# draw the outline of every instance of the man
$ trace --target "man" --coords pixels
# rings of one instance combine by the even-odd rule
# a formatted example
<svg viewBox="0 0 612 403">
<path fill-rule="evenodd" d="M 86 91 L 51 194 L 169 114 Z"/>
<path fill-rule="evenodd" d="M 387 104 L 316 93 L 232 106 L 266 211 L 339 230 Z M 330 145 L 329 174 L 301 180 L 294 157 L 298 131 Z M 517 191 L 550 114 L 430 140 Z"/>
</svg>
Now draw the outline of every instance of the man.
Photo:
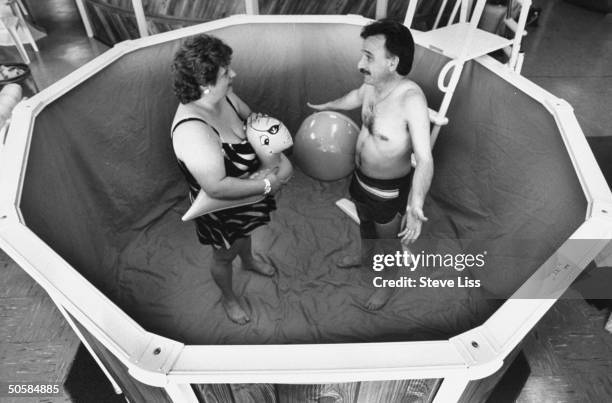
<svg viewBox="0 0 612 403">
<path fill-rule="evenodd" d="M 362 127 L 357 140 L 355 159 L 356 167 L 350 187 L 350 194 L 355 202 L 360 221 L 362 256 L 345 256 L 338 263 L 339 267 L 372 266 L 372 253 L 395 253 L 399 247 L 398 236 L 404 249 L 419 237 L 423 221 L 428 221 L 423 212 L 424 199 L 429 189 L 433 173 L 433 163 L 430 140 L 430 127 L 426 99 L 419 86 L 406 77 L 411 70 L 414 53 L 414 42 L 408 28 L 398 22 L 387 20 L 379 20 L 363 28 L 361 35 L 363 42 L 358 68 L 364 76 L 363 85 L 336 100 L 319 105 L 307 104 L 315 110 L 331 109 L 348 110 L 362 106 Z M 365 305 L 370 310 L 381 309 L 392 295 L 393 288 L 378 288 L 369 298 Z M 395 277 L 397 269 L 385 270 L 383 277 Z M 417 167 L 412 171 L 411 156 L 414 152 Z"/>
</svg>

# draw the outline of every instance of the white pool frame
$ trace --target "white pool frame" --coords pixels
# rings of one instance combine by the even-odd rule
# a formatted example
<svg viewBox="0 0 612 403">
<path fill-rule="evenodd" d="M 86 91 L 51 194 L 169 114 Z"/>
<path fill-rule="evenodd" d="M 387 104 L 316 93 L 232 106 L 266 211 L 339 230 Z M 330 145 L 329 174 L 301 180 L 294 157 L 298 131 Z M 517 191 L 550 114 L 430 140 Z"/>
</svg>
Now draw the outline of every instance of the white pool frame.
<svg viewBox="0 0 612 403">
<path fill-rule="evenodd" d="M 385 380 L 444 378 L 433 402 L 457 401 L 470 380 L 480 379 L 492 374 L 502 366 L 505 357 L 511 352 L 612 237 L 612 196 L 569 104 L 547 92 L 488 56 L 481 57 L 475 61 L 543 104 L 555 119 L 588 203 L 585 221 L 557 251 L 531 276 L 529 280 L 482 325 L 450 339 L 441 341 L 292 345 L 187 345 L 147 332 L 92 285 L 26 226 L 19 205 L 35 118 L 44 107 L 122 56 L 144 47 L 207 31 L 240 24 L 309 23 L 363 25 L 371 20 L 358 16 L 271 16 L 240 15 L 135 40 L 123 42 L 16 107 L 5 143 L 0 146 L 0 247 L 45 289 L 86 345 L 85 340 L 65 312 L 70 314 L 125 365 L 134 378 L 144 383 L 164 388 L 174 402 L 197 402 L 189 383 L 330 383 Z M 601 240 L 578 244 L 570 241 L 581 239 Z M 522 299 L 521 295 L 540 298 Z"/>
</svg>

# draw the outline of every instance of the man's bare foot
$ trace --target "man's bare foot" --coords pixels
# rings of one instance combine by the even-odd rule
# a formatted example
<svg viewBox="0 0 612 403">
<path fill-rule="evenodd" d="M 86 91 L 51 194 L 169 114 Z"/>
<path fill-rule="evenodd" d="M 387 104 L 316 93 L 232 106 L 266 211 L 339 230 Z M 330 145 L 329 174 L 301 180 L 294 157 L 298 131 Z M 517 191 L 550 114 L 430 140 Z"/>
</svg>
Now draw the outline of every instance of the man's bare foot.
<svg viewBox="0 0 612 403">
<path fill-rule="evenodd" d="M 393 294 L 394 289 L 390 288 L 379 288 L 371 294 L 368 300 L 364 305 L 366 309 L 373 311 L 378 310 L 384 307 Z"/>
<path fill-rule="evenodd" d="M 336 266 L 339 268 L 345 269 L 359 267 L 362 265 L 362 261 L 361 257 L 352 255 L 346 255 L 342 257 L 336 262 Z"/>
<path fill-rule="evenodd" d="M 256 262 L 252 256 L 250 259 L 242 259 L 242 265 L 243 269 L 247 270 L 252 271 L 265 276 L 270 277 L 274 276 L 276 271 L 273 266 Z"/>
<path fill-rule="evenodd" d="M 236 299 L 222 298 L 222 304 L 230 320 L 238 324 L 243 325 L 249 322 L 250 318 L 244 310 Z"/>
</svg>

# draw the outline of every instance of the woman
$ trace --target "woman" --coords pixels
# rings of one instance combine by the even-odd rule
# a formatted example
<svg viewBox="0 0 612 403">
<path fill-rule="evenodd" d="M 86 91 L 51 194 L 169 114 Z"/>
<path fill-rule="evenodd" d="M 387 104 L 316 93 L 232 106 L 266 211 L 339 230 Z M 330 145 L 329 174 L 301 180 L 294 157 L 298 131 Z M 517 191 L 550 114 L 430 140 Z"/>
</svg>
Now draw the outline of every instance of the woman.
<svg viewBox="0 0 612 403">
<path fill-rule="evenodd" d="M 268 276 L 274 276 L 274 268 L 258 266 L 252 257 L 250 232 L 270 221 L 270 212 L 276 208 L 272 195 L 280 188 L 281 183 L 276 174 L 271 172 L 254 175 L 259 165 L 259 161 L 245 135 L 244 125 L 258 116 L 232 91 L 232 81 L 236 74 L 230 67 L 232 49 L 215 36 L 201 35 L 188 39 L 176 54 L 173 65 L 174 81 L 174 91 L 180 102 L 172 126 L 172 141 L 179 165 L 189 184 L 191 200 L 195 199 L 200 189 L 216 199 L 239 199 L 255 195 L 267 195 L 263 201 L 246 206 L 224 210 L 198 217 L 195 221 L 200 243 L 212 246 L 214 261 L 212 276 L 222 293 L 222 304 L 229 318 L 239 324 L 245 324 L 251 319 L 239 302 L 232 288 L 232 261 L 239 255 L 244 268 Z M 288 161 L 283 155 L 282 171 Z"/>
</svg>

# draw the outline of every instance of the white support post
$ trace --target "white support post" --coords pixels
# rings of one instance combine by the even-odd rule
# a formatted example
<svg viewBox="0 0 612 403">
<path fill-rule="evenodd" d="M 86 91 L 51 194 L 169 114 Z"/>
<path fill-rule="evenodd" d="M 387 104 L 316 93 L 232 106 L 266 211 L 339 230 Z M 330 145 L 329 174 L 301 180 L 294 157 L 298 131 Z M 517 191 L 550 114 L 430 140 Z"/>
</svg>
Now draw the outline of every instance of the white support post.
<svg viewBox="0 0 612 403">
<path fill-rule="evenodd" d="M 149 36 L 146 19 L 143 5 L 142 0 L 132 0 L 132 3 L 139 31 L 140 37 L 145 37 Z"/>
<path fill-rule="evenodd" d="M 387 16 L 388 4 L 388 0 L 376 0 L 376 5 L 375 18 L 378 19 L 386 18 Z"/>
<path fill-rule="evenodd" d="M 29 14 L 27 10 L 24 5 L 23 6 L 22 0 L 16 0 L 16 4 L 19 8 L 22 14 L 28 16 L 29 16 Z"/>
<path fill-rule="evenodd" d="M 442 381 L 442 383 L 436 394 L 434 398 L 433 403 L 440 403 L 457 402 L 465 390 L 470 380 L 466 377 L 445 377 Z"/>
<path fill-rule="evenodd" d="M 57 300 L 50 295 L 51 298 L 58 309 L 82 343 L 86 348 L 94 360 L 105 375 L 111 384 L 116 394 L 119 395 L 123 393 L 120 387 L 111 375 L 104 364 L 99 358 L 95 352 L 74 322 L 71 317 Z"/>
<path fill-rule="evenodd" d="M 439 24 L 443 13 L 446 8 L 446 7 L 448 0 L 443 0 L 442 4 L 441 4 L 438 12 L 433 26 L 432 29 L 437 29 L 437 28 Z"/>
<path fill-rule="evenodd" d="M 516 70 L 518 62 L 519 54 L 521 46 L 521 43 L 528 15 L 529 9 L 531 5 L 531 0 L 524 0 L 520 2 L 521 4 L 521 11 L 519 15 L 519 19 L 513 42 L 511 55 L 508 63 L 511 68 Z M 520 66 L 519 69 L 520 72 Z"/>
<path fill-rule="evenodd" d="M 440 117 L 445 117 L 459 80 L 465 63 L 467 62 L 467 55 L 474 36 L 476 32 L 477 26 L 484 9 L 486 0 L 478 0 L 474 8 L 470 22 L 470 30 L 469 30 L 458 59 L 454 63 L 450 80 L 448 85 L 445 89 L 439 82 L 439 87 L 445 94 L 441 105 L 438 112 Z M 467 0 L 461 1 L 461 9 L 460 20 L 467 21 L 463 18 L 467 17 L 468 6 L 471 6 L 471 1 Z M 440 125 L 435 125 L 431 135 L 431 142 L 432 148 L 435 143 L 440 130 Z M 440 79 L 444 78 L 441 71 Z"/>
<path fill-rule="evenodd" d="M 469 8 L 468 0 L 458 0 L 459 3 L 460 1 L 460 21 L 463 22 L 468 21 L 468 11 L 469 13 L 468 6 Z"/>
<path fill-rule="evenodd" d="M 468 44 L 472 41 L 473 34 L 477 28 L 480 20 L 483 13 L 486 2 L 486 0 L 477 0 L 476 4 L 472 13 L 470 21 L 469 19 L 472 30 L 469 35 L 466 41 Z"/>
<path fill-rule="evenodd" d="M 10 17 L 15 20 L 7 23 L 0 21 L 0 28 L 5 27 L 10 36 L 24 62 L 29 65 L 31 61 L 23 44 L 20 38 L 19 33 L 17 30 L 18 22 L 17 17 Z"/>
<path fill-rule="evenodd" d="M 521 73 L 524 60 L 524 52 L 519 52 L 518 54 L 516 63 L 513 69 L 514 69 L 515 72 L 519 74 Z"/>
<path fill-rule="evenodd" d="M 10 7 L 13 13 L 18 19 L 22 29 L 22 31 L 26 36 L 32 47 L 35 52 L 39 52 L 39 49 L 32 34 L 28 24 L 24 17 L 24 15 L 22 12 L 21 7 L 19 3 L 10 3 Z"/>
<path fill-rule="evenodd" d="M 458 11 L 462 5 L 463 4 L 464 4 L 462 1 L 458 0 L 455 4 L 452 10 L 448 20 L 447 25 L 449 25 L 455 23 L 455 19 Z M 459 22 L 465 22 L 465 20 L 462 20 L 462 16 L 460 13 Z"/>
<path fill-rule="evenodd" d="M 164 388 L 166 392 L 171 399 L 175 403 L 198 403 L 195 393 L 189 384 L 180 384 L 169 382 Z"/>
<path fill-rule="evenodd" d="M 454 61 L 448 62 L 447 67 L 445 66 L 441 72 L 439 77 L 439 81 L 438 85 L 441 91 L 445 93 L 441 104 L 438 110 L 438 117 L 445 118 L 460 77 L 465 63 L 465 61 L 462 57 L 459 61 Z M 435 124 L 431 134 L 431 147 L 433 148 L 437 139 L 441 126 L 437 124 Z M 449 73 L 451 74 L 448 85 L 445 86 L 441 85 L 444 79 Z"/>
<path fill-rule="evenodd" d="M 258 0 L 245 0 L 245 6 L 246 14 L 253 15 L 259 15 L 259 4 Z"/>
<path fill-rule="evenodd" d="M 410 28 L 412 24 L 416 10 L 416 5 L 417 7 L 418 0 L 409 0 L 409 1 L 405 18 L 404 23 L 404 25 Z"/>
<path fill-rule="evenodd" d="M 87 13 L 83 0 L 76 0 L 76 4 L 87 35 L 90 39 L 91 38 L 93 37 L 93 31 L 92 27 L 91 22 Z"/>
</svg>

